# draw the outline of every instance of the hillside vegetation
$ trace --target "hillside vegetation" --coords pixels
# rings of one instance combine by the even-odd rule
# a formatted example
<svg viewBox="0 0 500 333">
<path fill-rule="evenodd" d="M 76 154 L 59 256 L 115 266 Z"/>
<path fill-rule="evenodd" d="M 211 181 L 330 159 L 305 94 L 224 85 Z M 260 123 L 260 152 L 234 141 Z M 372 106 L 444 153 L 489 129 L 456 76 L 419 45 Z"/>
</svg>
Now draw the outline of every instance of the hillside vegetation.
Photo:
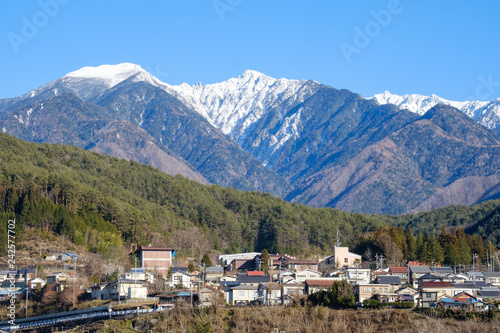
<svg viewBox="0 0 500 333">
<path fill-rule="evenodd" d="M 332 249 L 338 228 L 344 245 L 353 247 L 359 244 L 361 235 L 392 225 L 403 227 L 411 225 L 414 232 L 418 232 L 420 223 L 425 232 L 439 231 L 442 226 L 475 226 L 475 230 L 485 232 L 497 226 L 499 201 L 492 201 L 473 207 L 452 207 L 416 215 L 388 216 L 346 213 L 336 209 L 310 207 L 286 202 L 269 194 L 257 192 L 243 192 L 215 185 L 203 185 L 180 176 L 171 176 L 151 167 L 91 152 L 72 146 L 23 142 L 0 132 L 0 213 L 3 221 L 16 217 L 19 232 L 24 228 L 39 228 L 65 235 L 77 245 L 84 244 L 90 251 L 104 253 L 121 242 L 173 247 L 183 250 L 185 256 L 199 256 L 212 249 L 224 252 L 261 250 L 307 256 L 326 253 Z M 496 245 L 500 241 L 491 234 Z M 2 231 L 0 237 L 6 237 Z"/>
</svg>

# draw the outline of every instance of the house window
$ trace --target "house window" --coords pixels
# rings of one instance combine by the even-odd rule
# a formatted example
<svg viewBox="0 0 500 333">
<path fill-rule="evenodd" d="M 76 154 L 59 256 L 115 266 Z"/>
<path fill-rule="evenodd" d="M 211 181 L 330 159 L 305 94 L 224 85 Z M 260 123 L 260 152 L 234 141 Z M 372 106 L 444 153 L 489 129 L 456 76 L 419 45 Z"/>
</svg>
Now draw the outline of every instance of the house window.
<svg viewBox="0 0 500 333">
<path fill-rule="evenodd" d="M 240 296 L 240 297 L 245 295 L 244 291 L 238 291 L 238 296 Z"/>
</svg>

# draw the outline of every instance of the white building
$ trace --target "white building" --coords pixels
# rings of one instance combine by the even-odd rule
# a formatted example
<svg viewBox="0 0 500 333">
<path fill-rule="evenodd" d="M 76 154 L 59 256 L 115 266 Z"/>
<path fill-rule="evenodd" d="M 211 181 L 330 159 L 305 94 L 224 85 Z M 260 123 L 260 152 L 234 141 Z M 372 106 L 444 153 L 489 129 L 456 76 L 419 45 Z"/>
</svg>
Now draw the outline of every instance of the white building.
<svg viewBox="0 0 500 333">
<path fill-rule="evenodd" d="M 345 279 L 347 279 L 347 281 L 353 285 L 360 284 L 370 284 L 371 280 L 370 271 L 370 269 L 365 269 L 353 267 L 352 267 L 345 269 Z"/>
<path fill-rule="evenodd" d="M 189 289 L 193 287 L 193 285 L 191 279 L 191 275 L 188 274 L 181 271 L 177 271 L 177 272 L 171 274 L 171 278 L 169 284 L 169 288 L 173 288 L 177 286 L 183 286 L 180 288 L 187 288 Z"/>
<path fill-rule="evenodd" d="M 249 285 L 238 285 L 240 286 L 235 286 L 228 289 L 224 292 L 225 296 L 225 299 L 227 303 L 235 305 L 240 304 L 246 304 L 259 298 L 258 290 L 259 286 Z"/>
<path fill-rule="evenodd" d="M 147 288 L 143 281 L 138 281 L 126 279 L 121 279 L 119 280 L 92 286 L 91 289 L 91 298 L 104 300 L 111 299 L 117 300 L 119 295 L 120 299 L 147 298 Z"/>
<path fill-rule="evenodd" d="M 250 260 L 261 254 L 260 252 L 248 252 L 250 253 L 245 253 L 229 254 L 219 255 L 218 259 L 221 266 L 226 266 L 232 263 L 232 261 L 236 259 L 243 260 Z"/>
<path fill-rule="evenodd" d="M 149 272 L 146 271 L 142 268 L 132 268 L 130 272 L 125 273 L 125 278 L 131 280 L 135 280 L 147 282 L 152 283 L 154 283 L 154 275 Z"/>
<path fill-rule="evenodd" d="M 46 281 L 38 277 L 29 282 L 30 286 L 31 289 L 42 288 L 46 285 Z"/>
<path fill-rule="evenodd" d="M 337 268 L 350 267 L 354 266 L 357 262 L 361 263 L 362 259 L 362 256 L 351 252 L 350 253 L 348 247 L 340 247 L 334 246 L 334 254 L 330 256 L 323 259 L 323 262 L 327 265 L 333 265 Z"/>
<path fill-rule="evenodd" d="M 304 280 L 311 279 L 316 279 L 321 277 L 321 273 L 320 273 L 316 271 L 309 270 L 305 270 L 305 271 L 296 272 L 294 273 L 294 277 L 297 282 L 302 283 L 306 281 Z"/>
</svg>

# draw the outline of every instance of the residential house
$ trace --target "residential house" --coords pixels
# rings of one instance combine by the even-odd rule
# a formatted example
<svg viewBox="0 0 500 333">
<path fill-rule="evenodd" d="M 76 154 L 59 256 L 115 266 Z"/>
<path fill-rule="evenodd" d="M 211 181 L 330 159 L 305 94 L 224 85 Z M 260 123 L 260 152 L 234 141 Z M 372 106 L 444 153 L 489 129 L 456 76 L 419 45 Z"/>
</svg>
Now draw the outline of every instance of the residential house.
<svg viewBox="0 0 500 333">
<path fill-rule="evenodd" d="M 57 256 L 55 255 L 47 255 L 44 260 L 47 261 L 55 261 L 57 260 Z"/>
<path fill-rule="evenodd" d="M 438 306 L 445 308 L 452 309 L 459 309 L 471 311 L 474 310 L 482 309 L 483 305 L 483 302 L 479 300 L 471 294 L 465 293 L 460 293 L 452 298 L 446 297 L 441 298 L 439 302 L 438 301 Z"/>
<path fill-rule="evenodd" d="M 423 275 L 431 273 L 430 267 L 426 266 L 411 266 L 410 264 L 409 269 L 409 276 L 410 282 L 413 286 L 414 288 L 418 288 L 418 279 Z"/>
<path fill-rule="evenodd" d="M 173 260 L 176 252 L 173 248 L 151 247 L 140 246 L 136 251 L 140 262 L 141 268 L 149 271 L 152 273 L 157 273 L 166 278 L 170 269 L 172 266 Z"/>
<path fill-rule="evenodd" d="M 303 271 L 307 270 L 316 271 L 318 270 L 319 263 L 318 260 L 312 260 L 296 259 L 288 258 L 282 260 L 282 268 L 285 268 L 290 270 L 299 271 Z"/>
<path fill-rule="evenodd" d="M 262 304 L 267 305 L 271 305 L 282 304 L 282 290 L 279 284 L 266 282 L 268 283 L 263 283 L 259 284 L 258 289 L 259 298 Z"/>
<path fill-rule="evenodd" d="M 225 290 L 225 298 L 226 302 L 230 304 L 237 305 L 246 304 L 253 301 L 258 300 L 259 296 L 258 291 L 259 285 L 246 285 L 242 284 L 240 285 L 231 287 Z"/>
<path fill-rule="evenodd" d="M 270 281 L 270 279 L 269 275 L 261 276 L 257 275 L 257 276 L 248 275 L 244 274 L 245 275 L 239 275 L 237 280 L 241 283 L 240 284 L 257 286 L 261 283 L 271 282 Z"/>
<path fill-rule="evenodd" d="M 166 303 L 171 304 L 175 304 L 175 307 L 190 307 L 197 303 L 199 298 L 197 293 L 189 290 L 184 290 L 171 290 L 157 296 L 159 299 L 160 303 L 164 304 Z"/>
<path fill-rule="evenodd" d="M 398 276 L 402 284 L 403 283 L 407 283 L 409 280 L 409 271 L 407 267 L 390 267 L 389 270 L 390 274 L 394 276 Z"/>
<path fill-rule="evenodd" d="M 17 296 L 19 294 L 23 293 L 27 285 L 23 282 L 13 282 L 13 283 L 9 280 L 4 280 L 0 285 L 0 298 L 4 298 L 9 296 L 13 294 Z"/>
<path fill-rule="evenodd" d="M 0 273 L 0 282 L 2 282 L 8 279 L 11 280 L 16 280 L 17 271 L 13 270 L 1 270 Z M 20 280 L 19 282 L 21 282 Z"/>
<path fill-rule="evenodd" d="M 46 281 L 38 277 L 34 279 L 32 279 L 29 283 L 29 285 L 31 289 L 43 288 L 46 284 Z"/>
<path fill-rule="evenodd" d="M 282 289 L 282 297 L 283 305 L 287 305 L 291 303 L 294 299 L 296 299 L 305 293 L 305 283 L 289 282 L 285 283 L 283 283 L 281 287 Z"/>
<path fill-rule="evenodd" d="M 269 254 L 270 261 L 269 264 L 269 268 L 272 269 L 278 269 L 281 263 L 283 262 L 292 260 L 293 259 L 285 255 L 273 254 Z M 261 259 L 261 255 L 257 255 L 254 259 L 256 269 L 261 270 L 262 265 L 260 261 Z"/>
<path fill-rule="evenodd" d="M 294 278 L 297 282 L 302 283 L 309 279 L 316 279 L 321 277 L 321 273 L 320 273 L 316 271 L 308 270 L 304 270 L 306 271 L 299 271 L 294 273 Z"/>
<path fill-rule="evenodd" d="M 437 275 L 443 275 L 455 273 L 454 269 L 450 267 L 440 266 L 431 266 L 430 268 L 432 273 L 436 274 Z"/>
<path fill-rule="evenodd" d="M 171 273 L 172 273 L 180 272 L 188 274 L 189 272 L 189 270 L 187 266 L 173 266 L 171 269 Z"/>
<path fill-rule="evenodd" d="M 207 267 L 205 270 L 205 281 L 214 282 L 218 283 L 220 280 L 224 275 L 224 268 L 219 266 L 216 266 L 212 267 Z"/>
<path fill-rule="evenodd" d="M 484 272 L 466 272 L 466 275 L 469 276 L 469 279 L 475 281 L 484 281 L 485 277 L 483 273 Z"/>
<path fill-rule="evenodd" d="M 449 281 L 453 283 L 465 283 L 469 278 L 467 275 L 463 274 L 450 273 L 443 276 L 441 277 L 442 281 Z"/>
<path fill-rule="evenodd" d="M 35 269 L 33 268 L 22 268 L 24 269 L 19 269 L 16 274 L 16 278 L 18 281 L 22 281 L 27 282 L 35 278 L 36 274 L 35 273 Z"/>
<path fill-rule="evenodd" d="M 369 284 L 371 281 L 371 273 L 370 269 L 366 269 L 354 267 L 350 267 L 346 269 L 345 270 L 345 277 L 347 281 L 354 285 L 357 284 Z"/>
<path fill-rule="evenodd" d="M 170 278 L 169 287 L 172 288 L 177 288 L 181 289 L 184 288 L 191 289 L 193 286 L 191 279 L 191 275 L 188 274 L 181 271 L 177 271 L 177 272 L 171 274 Z"/>
<path fill-rule="evenodd" d="M 125 273 L 125 278 L 131 280 L 135 280 L 142 281 L 150 283 L 154 283 L 155 277 L 154 279 L 154 275 L 142 268 L 132 268 L 130 272 Z"/>
<path fill-rule="evenodd" d="M 467 281 L 463 283 L 455 283 L 453 284 L 454 288 L 454 292 L 453 292 L 452 296 L 454 296 L 461 293 L 467 293 L 472 295 L 477 293 L 477 291 L 484 287 L 489 287 L 489 285 L 484 281 Z"/>
<path fill-rule="evenodd" d="M 423 284 L 424 282 L 441 281 L 442 281 L 442 276 L 431 273 L 428 273 L 423 275 L 418 278 L 418 287 L 420 288 Z"/>
<path fill-rule="evenodd" d="M 207 286 L 200 289 L 198 293 L 199 297 L 199 302 L 200 306 L 205 307 L 213 306 L 218 305 L 224 300 L 224 296 L 222 292 L 215 288 L 209 287 L 211 286 Z"/>
<path fill-rule="evenodd" d="M 399 290 L 401 286 L 401 282 L 399 276 L 386 275 L 384 276 L 379 276 L 376 283 L 379 284 L 389 285 L 389 293 L 392 294 L 396 292 L 396 290 Z"/>
<path fill-rule="evenodd" d="M 258 266 L 255 259 L 233 259 L 230 265 L 226 266 L 228 270 L 238 271 L 245 270 L 251 271 L 255 270 L 259 267 Z"/>
<path fill-rule="evenodd" d="M 500 287 L 500 272 L 483 272 L 484 277 L 484 281 L 494 286 Z"/>
<path fill-rule="evenodd" d="M 220 282 L 232 281 L 231 282 L 237 281 L 238 277 L 236 276 L 224 275 L 226 276 L 224 276 L 220 278 Z"/>
<path fill-rule="evenodd" d="M 118 279 L 120 280 L 113 281 L 106 283 L 95 285 L 91 287 L 91 299 L 97 299 L 106 300 L 110 299 L 114 300 L 118 300 L 118 296 L 122 299 L 147 298 L 147 288 L 145 285 L 144 281 L 133 280 L 125 279 Z"/>
<path fill-rule="evenodd" d="M 487 298 L 494 300 L 500 300 L 500 288 L 496 287 L 482 287 L 481 289 L 477 291 L 477 294 L 479 298 L 480 296 L 483 300 Z"/>
<path fill-rule="evenodd" d="M 63 272 L 55 272 L 46 276 L 47 285 L 48 284 L 66 284 L 67 281 L 69 277 L 69 275 Z"/>
<path fill-rule="evenodd" d="M 379 298 L 380 301 L 392 301 L 397 300 L 398 296 L 393 288 L 391 291 L 391 285 L 383 284 L 359 283 L 353 287 L 355 299 L 356 303 L 361 303 L 365 300 L 375 297 Z"/>
<path fill-rule="evenodd" d="M 61 253 L 63 254 L 59 255 L 58 260 L 64 262 L 69 260 L 73 261 L 74 260 L 78 260 L 79 256 L 78 254 L 72 253 L 66 252 L 68 253 Z"/>
<path fill-rule="evenodd" d="M 391 275 L 388 268 L 386 269 L 380 269 L 372 270 L 371 273 L 371 281 L 376 281 L 378 276 L 387 275 Z"/>
<path fill-rule="evenodd" d="M 110 293 L 110 289 L 105 287 L 109 284 L 105 283 L 101 283 L 103 284 L 96 284 L 90 287 L 91 293 L 90 291 L 90 295 L 91 299 L 97 299 L 106 300 L 111 299 Z"/>
<path fill-rule="evenodd" d="M 408 287 L 404 287 L 399 289 L 394 292 L 398 295 L 398 299 L 399 301 L 408 302 L 410 301 L 415 303 L 416 304 L 418 303 L 419 293 L 417 290 Z"/>
<path fill-rule="evenodd" d="M 436 292 L 437 293 L 437 297 L 440 297 L 444 295 L 447 296 L 451 297 L 452 296 L 454 291 L 454 287 L 452 283 L 450 282 L 445 282 L 441 281 L 437 282 L 432 282 L 428 281 L 430 282 L 424 282 L 421 288 L 421 298 L 423 302 L 426 299 L 422 296 L 425 295 L 423 294 Z"/>
<path fill-rule="evenodd" d="M 438 303 L 438 292 L 436 291 L 421 292 L 420 299 L 420 306 L 426 308 L 433 308 L 437 307 Z"/>
<path fill-rule="evenodd" d="M 319 279 L 314 279 L 306 280 L 305 283 L 305 294 L 309 295 L 310 294 L 333 287 L 332 286 L 334 281 L 338 281 L 337 279 L 333 278 L 317 278 Z"/>
</svg>

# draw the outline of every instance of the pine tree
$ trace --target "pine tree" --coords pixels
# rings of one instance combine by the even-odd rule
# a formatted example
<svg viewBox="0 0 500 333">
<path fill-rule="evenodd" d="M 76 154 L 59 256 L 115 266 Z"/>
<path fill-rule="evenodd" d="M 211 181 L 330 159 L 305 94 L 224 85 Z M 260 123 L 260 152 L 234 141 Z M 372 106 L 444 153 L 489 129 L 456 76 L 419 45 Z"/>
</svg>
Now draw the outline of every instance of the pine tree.
<svg viewBox="0 0 500 333">
<path fill-rule="evenodd" d="M 445 244 L 445 254 L 446 252 L 445 259 L 445 263 L 454 266 L 460 263 L 460 255 L 458 251 L 453 244 L 453 243 L 450 242 Z"/>
<path fill-rule="evenodd" d="M 425 261 L 425 253 L 424 244 L 425 244 L 424 240 L 424 236 L 422 232 L 419 232 L 418 236 L 417 237 L 417 249 L 416 253 L 417 259 L 421 261 Z"/>
<path fill-rule="evenodd" d="M 439 242 L 436 238 L 437 237 L 432 236 L 430 240 L 430 251 L 431 257 L 436 263 L 440 263 L 440 264 L 444 262 L 444 253 L 442 248 Z"/>
<path fill-rule="evenodd" d="M 465 237 L 459 239 L 459 247 L 460 263 L 465 264 L 463 265 L 468 265 L 471 263 L 472 259 L 472 255 L 471 250 L 465 238 Z"/>
<path fill-rule="evenodd" d="M 213 265 L 211 260 L 208 255 L 209 254 L 205 254 L 202 259 L 202 264 L 205 264 L 205 268 L 208 267 L 212 267 Z"/>
<path fill-rule="evenodd" d="M 412 261 L 417 259 L 416 252 L 417 254 L 417 240 L 414 235 L 410 227 L 409 227 L 407 231 L 407 235 L 406 235 L 408 247 L 408 250 L 407 259 Z"/>
<path fill-rule="evenodd" d="M 261 263 L 261 270 L 263 270 L 265 274 L 268 274 L 269 271 L 270 257 L 268 253 L 267 249 L 263 249 L 261 253 L 261 259 L 260 257 Z"/>
</svg>

